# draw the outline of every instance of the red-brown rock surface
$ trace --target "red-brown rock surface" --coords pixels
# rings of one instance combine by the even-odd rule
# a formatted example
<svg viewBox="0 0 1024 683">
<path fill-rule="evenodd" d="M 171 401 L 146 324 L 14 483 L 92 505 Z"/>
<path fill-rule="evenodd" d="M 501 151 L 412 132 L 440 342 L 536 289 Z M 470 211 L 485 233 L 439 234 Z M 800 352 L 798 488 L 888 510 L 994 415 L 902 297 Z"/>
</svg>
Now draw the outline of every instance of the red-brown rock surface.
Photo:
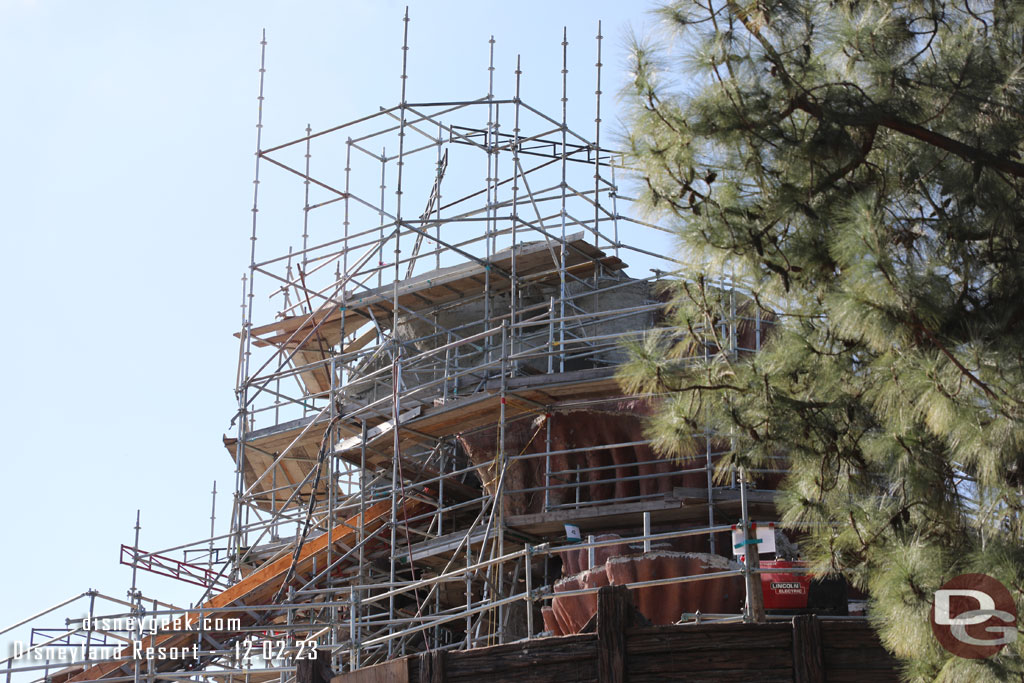
<svg viewBox="0 0 1024 683">
<path fill-rule="evenodd" d="M 621 585 L 658 579 L 699 575 L 738 569 L 740 565 L 723 557 L 711 554 L 660 550 L 642 554 L 634 554 L 611 557 L 593 569 L 585 569 L 561 579 L 553 586 L 556 594 L 605 585 Z M 731 576 L 704 580 L 644 587 L 632 589 L 633 601 L 639 611 L 652 623 L 661 625 L 678 621 L 682 612 L 725 613 L 739 613 L 744 596 L 743 576 Z M 557 635 L 565 635 L 580 632 L 596 611 L 596 593 L 553 597 L 551 608 L 545 607 L 542 612 L 546 629 Z"/>
<path fill-rule="evenodd" d="M 678 621 L 683 612 L 700 612 L 708 614 L 739 613 L 744 595 L 743 576 L 732 576 L 684 583 L 677 583 L 633 589 L 633 600 L 638 610 L 654 624 L 667 624 Z M 611 584 L 622 585 L 671 577 L 693 576 L 741 568 L 738 564 L 720 556 L 703 553 L 685 553 L 662 551 L 642 555 L 611 558 L 604 568 Z"/>
<path fill-rule="evenodd" d="M 553 611 L 560 628 L 559 635 L 565 634 L 578 633 L 596 612 L 597 604 L 596 591 L 589 593 L 555 597 L 552 602 Z M 584 571 L 556 582 L 553 590 L 557 593 L 568 592 L 585 588 L 596 589 L 610 584 L 604 565 L 594 569 Z"/>
<path fill-rule="evenodd" d="M 651 411 L 648 403 L 637 400 L 621 400 L 598 409 L 557 411 L 552 414 L 510 421 L 506 426 L 504 450 L 509 455 L 537 454 L 536 458 L 515 461 L 507 470 L 503 496 L 506 514 L 513 515 L 543 512 L 544 493 L 530 490 L 549 486 L 549 504 L 554 505 L 575 503 L 578 490 L 580 503 L 670 493 L 675 486 L 706 486 L 706 475 L 702 470 L 683 475 L 680 471 L 704 468 L 704 456 L 679 463 L 659 457 L 645 444 L 604 449 L 604 445 L 640 442 L 644 440 L 644 418 Z M 494 427 L 458 437 L 459 441 L 474 464 L 493 464 L 497 450 L 498 430 Z M 549 420 L 550 424 L 550 463 L 552 475 L 549 481 L 544 480 L 545 458 L 542 454 L 549 451 L 547 432 Z M 497 483 L 493 466 L 482 473 L 486 488 L 492 492 Z M 579 473 L 579 487 L 575 469 L 607 468 Z M 556 453 L 574 449 L 587 449 L 571 453 Z"/>
<path fill-rule="evenodd" d="M 589 561 L 589 549 L 585 548 L 567 550 L 560 553 L 562 561 L 562 577 L 568 577 L 592 568 Z M 617 543 L 611 545 L 594 547 L 594 567 L 602 567 L 609 558 L 640 552 L 641 546 L 637 544 Z M 616 534 L 601 534 L 594 537 L 596 542 L 609 541 L 622 538 Z"/>
</svg>

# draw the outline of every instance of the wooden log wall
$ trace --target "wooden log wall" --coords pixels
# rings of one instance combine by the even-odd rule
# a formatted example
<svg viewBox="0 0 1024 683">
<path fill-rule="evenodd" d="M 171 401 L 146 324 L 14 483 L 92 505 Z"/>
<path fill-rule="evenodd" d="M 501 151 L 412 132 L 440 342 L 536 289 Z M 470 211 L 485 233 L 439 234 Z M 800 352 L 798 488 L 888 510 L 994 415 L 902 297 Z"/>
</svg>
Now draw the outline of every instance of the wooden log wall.
<svg viewBox="0 0 1024 683">
<path fill-rule="evenodd" d="M 433 652 L 406 657 L 403 665 L 389 664 L 376 675 L 371 668 L 335 677 L 331 683 L 353 683 L 395 681 L 399 683 L 479 683 L 483 681 L 543 683 L 601 682 L 610 683 L 757 681 L 767 683 L 792 683 L 864 681 L 882 682 L 899 680 L 897 666 L 865 621 L 822 620 L 810 615 L 795 616 L 791 622 L 646 626 L 637 626 L 629 591 L 622 586 L 608 586 L 599 590 L 596 632 L 538 639 L 465 651 Z"/>
</svg>

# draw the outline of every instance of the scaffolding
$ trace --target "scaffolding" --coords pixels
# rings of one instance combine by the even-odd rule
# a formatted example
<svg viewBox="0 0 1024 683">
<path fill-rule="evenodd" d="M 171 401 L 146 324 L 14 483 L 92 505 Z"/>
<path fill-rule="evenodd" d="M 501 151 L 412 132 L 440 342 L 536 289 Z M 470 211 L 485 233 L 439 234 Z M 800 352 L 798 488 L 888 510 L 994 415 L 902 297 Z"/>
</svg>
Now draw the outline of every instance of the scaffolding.
<svg viewBox="0 0 1024 683">
<path fill-rule="evenodd" d="M 622 345 L 660 323 L 664 302 L 658 285 L 681 265 L 668 254 L 670 230 L 634 217 L 618 182 L 628 171 L 622 156 L 601 143 L 601 25 L 597 25 L 593 132 L 572 127 L 568 115 L 568 38 L 563 32 L 560 111 L 554 116 L 520 97 L 522 72 L 517 64 L 511 96 L 495 95 L 492 37 L 487 96 L 463 101 L 411 101 L 406 98 L 409 16 L 405 13 L 400 103 L 352 121 L 265 148 L 263 118 L 266 39 L 262 43 L 250 265 L 243 279 L 234 434 L 224 442 L 236 466 L 230 531 L 155 553 L 124 545 L 121 560 L 134 568 L 128 602 L 88 591 L 89 619 L 69 619 L 65 629 L 33 631 L 30 649 L 85 642 L 86 650 L 121 643 L 126 651 L 99 651 L 76 665 L 2 663 L 11 672 L 50 681 L 166 679 L 288 680 L 311 650 L 328 657 L 334 672 L 350 671 L 414 652 L 471 648 L 551 634 L 543 610 L 553 599 L 594 594 L 596 587 L 554 590 L 566 553 L 582 553 L 587 568 L 609 546 L 633 546 L 645 552 L 669 543 L 731 558 L 729 535 L 739 520 L 774 516 L 771 491 L 750 491 L 742 475 L 716 487 L 711 474 L 729 442 L 703 432 L 704 455 L 679 465 L 655 457 L 642 424 L 658 396 L 624 396 L 614 374 L 627 355 Z M 757 351 L 769 322 L 732 291 L 733 315 L 717 323 L 731 354 Z M 143 596 L 134 586 L 137 569 L 165 574 L 204 587 L 193 608 L 178 608 Z M 698 574 L 665 576 L 631 582 L 633 588 L 747 577 L 757 568 L 751 563 Z M 192 653 L 177 659 L 133 658 L 131 643 Z M 124 629 L 116 620 L 142 616 L 180 622 L 152 633 L 137 622 Z M 301 192 L 298 220 L 278 207 Z M 739 602 L 735 611 L 702 618 L 744 619 Z"/>
</svg>

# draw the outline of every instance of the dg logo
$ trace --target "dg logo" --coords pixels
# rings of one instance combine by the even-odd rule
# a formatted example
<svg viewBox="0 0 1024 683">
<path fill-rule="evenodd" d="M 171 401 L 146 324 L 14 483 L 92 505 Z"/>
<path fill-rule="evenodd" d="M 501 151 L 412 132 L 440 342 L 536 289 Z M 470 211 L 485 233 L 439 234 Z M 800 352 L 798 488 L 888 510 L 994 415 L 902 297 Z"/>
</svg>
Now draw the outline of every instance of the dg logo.
<svg viewBox="0 0 1024 683">
<path fill-rule="evenodd" d="M 943 647 L 954 655 L 969 659 L 982 659 L 995 655 L 1007 644 L 1013 642 L 1017 635 L 1017 611 L 1015 601 L 1006 587 L 996 579 L 983 574 L 963 574 L 952 579 L 936 591 L 931 616 L 931 622 L 933 633 Z"/>
</svg>

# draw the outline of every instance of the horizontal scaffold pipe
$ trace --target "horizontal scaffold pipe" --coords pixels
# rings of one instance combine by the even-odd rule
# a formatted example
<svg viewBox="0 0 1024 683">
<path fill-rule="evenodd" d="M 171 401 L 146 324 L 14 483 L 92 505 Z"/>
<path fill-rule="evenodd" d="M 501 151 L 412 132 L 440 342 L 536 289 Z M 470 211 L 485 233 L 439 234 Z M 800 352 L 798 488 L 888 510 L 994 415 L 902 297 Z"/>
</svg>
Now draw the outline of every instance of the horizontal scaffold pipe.
<svg viewBox="0 0 1024 683">
<path fill-rule="evenodd" d="M 371 120 L 376 117 L 384 115 L 399 108 L 399 104 L 389 108 L 383 108 L 379 111 L 327 129 L 272 147 L 262 151 L 263 154 L 272 152 L 319 137 Z"/>
<path fill-rule="evenodd" d="M 92 591 L 86 591 L 82 593 L 67 599 L 12 625 L 0 631 L 0 634 L 6 633 L 27 623 L 52 612 L 81 598 L 92 594 Z"/>
</svg>

